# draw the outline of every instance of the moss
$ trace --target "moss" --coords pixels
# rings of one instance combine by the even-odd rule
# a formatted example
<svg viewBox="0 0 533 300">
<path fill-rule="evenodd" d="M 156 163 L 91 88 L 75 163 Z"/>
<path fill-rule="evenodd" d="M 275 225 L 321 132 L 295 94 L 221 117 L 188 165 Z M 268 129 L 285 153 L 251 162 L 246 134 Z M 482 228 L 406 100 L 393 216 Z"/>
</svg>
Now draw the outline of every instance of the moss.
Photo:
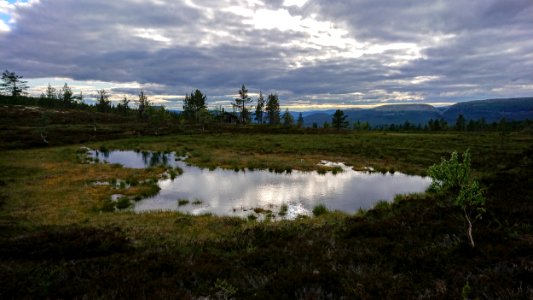
<svg viewBox="0 0 533 300">
<path fill-rule="evenodd" d="M 128 208 L 132 206 L 132 204 L 128 197 L 122 197 L 118 199 L 115 206 L 116 206 L 117 209 L 124 209 Z"/>
<path fill-rule="evenodd" d="M 104 201 L 101 207 L 101 211 L 107 212 L 111 212 L 115 210 L 116 204 L 115 202 L 109 199 Z"/>
</svg>

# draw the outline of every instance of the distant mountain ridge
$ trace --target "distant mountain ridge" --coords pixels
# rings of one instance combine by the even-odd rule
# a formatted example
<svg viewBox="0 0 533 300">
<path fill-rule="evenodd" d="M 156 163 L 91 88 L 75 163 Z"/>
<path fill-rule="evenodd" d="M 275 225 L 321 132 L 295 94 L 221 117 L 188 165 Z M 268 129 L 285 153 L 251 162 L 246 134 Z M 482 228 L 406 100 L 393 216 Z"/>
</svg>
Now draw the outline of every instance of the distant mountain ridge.
<svg viewBox="0 0 533 300">
<path fill-rule="evenodd" d="M 436 108 L 428 104 L 393 104 L 389 105 L 386 105 L 380 106 L 373 108 L 373 110 L 378 111 L 387 111 L 391 112 L 396 111 L 429 111 L 433 112 L 438 111 Z"/>
<path fill-rule="evenodd" d="M 526 98 L 517 98 L 491 99 L 470 101 L 457 103 L 445 108 L 440 107 L 438 108 L 428 104 L 401 104 L 385 105 L 369 109 L 347 110 L 343 110 L 351 123 L 358 121 L 363 122 L 367 122 L 372 126 L 377 126 L 393 124 L 399 125 L 408 122 L 415 125 L 419 124 L 423 125 L 427 124 L 430 119 L 443 119 L 452 125 L 461 113 L 467 120 L 477 120 L 484 118 L 487 123 L 496 122 L 503 118 L 509 121 L 513 120 L 520 121 L 528 119 L 533 120 L 533 97 Z M 332 113 L 320 112 L 312 114 L 307 114 L 304 118 L 305 125 L 310 126 L 315 123 L 322 127 L 324 122 L 331 122 Z"/>
<path fill-rule="evenodd" d="M 498 121 L 503 118 L 507 120 L 513 120 L 520 121 L 528 119 L 533 119 L 533 97 L 528 98 L 518 98 L 496 99 L 479 100 L 457 103 L 451 106 L 443 112 L 443 118 L 449 122 L 454 121 L 461 114 L 468 120 L 473 119 L 475 120 L 483 118 L 489 123 Z"/>
</svg>

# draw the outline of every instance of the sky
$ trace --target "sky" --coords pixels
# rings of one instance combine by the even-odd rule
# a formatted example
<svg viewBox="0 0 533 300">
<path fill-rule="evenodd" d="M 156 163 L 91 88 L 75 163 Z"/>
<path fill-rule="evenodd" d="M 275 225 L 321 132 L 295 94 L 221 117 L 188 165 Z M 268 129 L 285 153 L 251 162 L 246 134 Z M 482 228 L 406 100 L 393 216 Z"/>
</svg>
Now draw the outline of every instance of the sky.
<svg viewBox="0 0 533 300">
<path fill-rule="evenodd" d="M 153 102 L 169 108 L 180 109 L 184 95 L 198 88 L 204 93 L 210 106 L 229 106 L 244 83 L 254 100 L 261 90 L 263 94 L 278 93 L 283 109 L 304 110 L 361 107 L 402 103 L 425 103 L 440 105 L 479 99 L 533 96 L 533 0 L 396 0 L 277 0 L 271 1 L 249 0 L 75 0 L 0 0 L 0 69 L 13 71 L 28 80 L 31 94 L 38 95 L 50 84 L 58 89 L 66 82 L 76 93 L 82 91 L 88 99 L 99 89 L 105 89 L 117 100 L 125 96 L 133 100 L 142 88 Z"/>
</svg>

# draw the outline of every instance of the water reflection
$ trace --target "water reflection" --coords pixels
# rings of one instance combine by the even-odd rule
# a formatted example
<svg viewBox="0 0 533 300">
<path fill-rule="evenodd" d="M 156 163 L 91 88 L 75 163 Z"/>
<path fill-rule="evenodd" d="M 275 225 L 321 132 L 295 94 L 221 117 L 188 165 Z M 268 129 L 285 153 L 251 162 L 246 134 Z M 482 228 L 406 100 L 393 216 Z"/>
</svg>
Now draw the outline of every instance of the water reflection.
<svg viewBox="0 0 533 300">
<path fill-rule="evenodd" d="M 128 168 L 133 168 L 140 169 L 150 167 L 162 166 L 171 167 L 179 166 L 176 160 L 181 160 L 181 157 L 175 155 L 175 153 L 152 152 L 146 151 L 125 151 L 119 150 L 115 151 L 101 150 L 93 150 L 88 152 L 90 157 L 97 158 L 103 162 L 120 164 Z"/>
<path fill-rule="evenodd" d="M 278 212 L 282 204 L 288 204 L 290 213 L 296 211 L 301 214 L 308 214 L 316 204 L 324 204 L 329 209 L 353 213 L 360 208 L 368 209 L 381 200 L 391 201 L 396 194 L 422 192 L 430 185 L 430 179 L 417 176 L 411 176 L 399 173 L 387 174 L 354 171 L 343 164 L 338 164 L 344 171 L 336 174 L 329 173 L 321 175 L 316 172 L 293 171 L 289 174 L 273 173 L 265 170 L 240 172 L 220 169 L 210 170 L 189 166 L 181 161 L 176 161 L 176 156 L 172 153 L 166 154 L 136 153 L 132 151 L 114 151 L 105 156 L 105 161 L 122 164 L 127 167 L 140 168 L 162 164 L 181 167 L 185 172 L 173 180 L 163 179 L 159 181 L 160 191 L 158 195 L 142 200 L 136 204 L 134 211 L 163 210 L 175 210 L 194 214 L 211 213 L 219 215 L 248 215 L 256 208 Z M 178 199 L 188 199 L 192 203 L 185 205 L 178 205 Z M 193 205 L 194 200 L 202 203 Z"/>
</svg>

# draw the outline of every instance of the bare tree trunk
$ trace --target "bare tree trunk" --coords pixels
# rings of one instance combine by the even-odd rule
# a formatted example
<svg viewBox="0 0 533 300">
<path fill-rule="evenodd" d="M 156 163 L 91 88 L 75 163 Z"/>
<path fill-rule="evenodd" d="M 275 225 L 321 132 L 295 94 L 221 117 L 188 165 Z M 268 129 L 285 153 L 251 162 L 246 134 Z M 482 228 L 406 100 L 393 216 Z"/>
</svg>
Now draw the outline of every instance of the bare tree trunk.
<svg viewBox="0 0 533 300">
<path fill-rule="evenodd" d="M 41 134 L 41 138 L 44 143 L 49 144 L 49 143 L 46 138 L 47 138 L 47 134 L 41 133 L 40 136 Z"/>
<path fill-rule="evenodd" d="M 464 208 L 464 212 L 465 218 L 467 221 L 468 222 L 467 235 L 469 239 L 470 245 L 473 249 L 475 246 L 475 245 L 472 234 L 472 223 L 470 220 L 466 211 L 466 208 Z"/>
</svg>

